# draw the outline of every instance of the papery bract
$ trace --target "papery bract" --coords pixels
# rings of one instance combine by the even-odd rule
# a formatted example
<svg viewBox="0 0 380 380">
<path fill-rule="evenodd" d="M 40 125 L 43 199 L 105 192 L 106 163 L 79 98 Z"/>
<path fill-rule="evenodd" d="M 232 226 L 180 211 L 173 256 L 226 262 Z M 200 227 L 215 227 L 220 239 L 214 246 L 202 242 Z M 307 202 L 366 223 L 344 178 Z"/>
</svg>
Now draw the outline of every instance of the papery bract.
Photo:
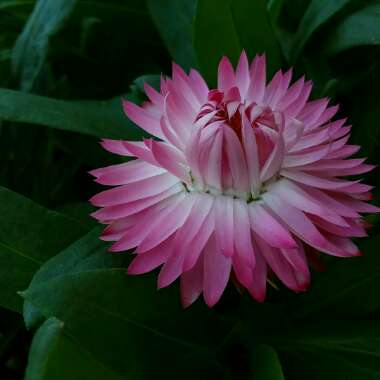
<svg viewBox="0 0 380 380">
<path fill-rule="evenodd" d="M 98 183 L 117 187 L 101 192 L 90 200 L 95 205 L 102 208 L 92 215 L 107 226 L 101 239 L 115 242 L 109 249 L 114 252 L 135 249 L 136 256 L 128 269 L 129 274 L 145 273 L 162 265 L 158 279 L 158 287 L 166 287 L 180 276 L 183 306 L 189 306 L 202 292 L 207 305 L 212 306 L 219 300 L 233 271 L 237 281 L 257 300 L 264 301 L 268 276 L 276 275 L 287 287 L 297 292 L 305 290 L 309 286 L 310 276 L 305 250 L 311 248 L 333 256 L 348 257 L 359 255 L 359 251 L 350 238 L 366 236 L 365 225 L 360 213 L 377 212 L 378 208 L 365 202 L 371 198 L 370 186 L 340 178 L 369 172 L 374 167 L 363 163 L 363 159 L 349 159 L 360 147 L 347 144 L 350 128 L 344 119 L 330 121 L 338 111 L 338 106 L 329 106 L 327 99 L 309 100 L 312 84 L 302 78 L 291 84 L 292 71 L 278 72 L 267 85 L 265 56 L 257 56 L 250 65 L 243 51 L 235 72 L 227 57 L 222 59 L 219 66 L 217 89 L 210 90 L 198 72 L 192 69 L 188 75 L 174 63 L 172 78 L 162 78 L 160 93 L 146 84 L 145 89 L 149 100 L 140 107 L 127 101 L 123 103 L 125 112 L 132 121 L 154 137 L 140 142 L 108 140 L 101 142 L 104 148 L 121 156 L 137 157 L 133 161 L 92 171 Z"/>
</svg>

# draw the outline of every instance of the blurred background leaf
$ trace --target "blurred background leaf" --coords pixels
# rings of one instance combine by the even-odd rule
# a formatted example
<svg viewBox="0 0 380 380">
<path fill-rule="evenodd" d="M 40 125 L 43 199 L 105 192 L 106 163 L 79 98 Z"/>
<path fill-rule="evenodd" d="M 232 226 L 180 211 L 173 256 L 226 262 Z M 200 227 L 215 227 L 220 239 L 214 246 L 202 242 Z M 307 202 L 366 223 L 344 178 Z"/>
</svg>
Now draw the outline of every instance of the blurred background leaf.
<svg viewBox="0 0 380 380">
<path fill-rule="evenodd" d="M 85 232 L 86 228 L 75 220 L 52 211 L 47 210 L 27 199 L 5 188 L 0 188 L 0 258 L 1 262 L 0 269 L 0 304 L 14 311 L 21 311 L 22 300 L 16 293 L 24 289 L 29 283 L 33 275 L 43 262 L 58 252 Z"/>
<path fill-rule="evenodd" d="M 173 59 L 185 69 L 196 68 L 196 59 L 193 44 L 193 25 L 197 0 L 178 0 L 174 2 L 169 0 L 148 0 L 148 7 L 155 24 L 161 35 Z"/>
<path fill-rule="evenodd" d="M 323 378 L 336 379 L 346 379 L 359 380 L 364 379 L 375 380 L 380 376 L 379 349 L 380 325 L 378 321 L 360 320 L 353 322 L 346 322 L 342 321 L 321 323 L 315 322 L 307 326 L 297 325 L 295 330 L 274 339 L 274 344 L 280 352 L 283 360 L 286 376 L 292 379 L 319 379 Z"/>
<path fill-rule="evenodd" d="M 245 49 L 250 59 L 256 54 L 265 52 L 268 59 L 269 71 L 273 74 L 274 70 L 281 66 L 281 55 L 279 46 L 269 21 L 269 17 L 264 0 L 253 1 L 245 0 L 238 1 L 224 0 L 219 1 L 215 0 L 199 0 L 194 26 L 194 45 L 198 61 L 200 68 L 208 83 L 215 85 L 217 69 L 220 58 L 224 55 L 228 56 L 235 65 L 243 49 Z"/>
<path fill-rule="evenodd" d="M 121 380 L 122 378 L 93 359 L 90 354 L 86 351 L 74 340 L 65 334 L 64 323 L 53 317 L 48 319 L 44 323 L 38 330 L 34 336 L 29 355 L 29 362 L 25 376 L 25 380 L 48 380 L 52 379 L 59 380 L 66 380 L 69 378 L 74 380 L 101 378 L 112 380 Z"/>
<path fill-rule="evenodd" d="M 267 345 L 259 345 L 253 350 L 252 355 L 252 371 L 254 380 L 285 380 L 282 370 L 280 362 L 276 352 L 273 348 Z"/>
<path fill-rule="evenodd" d="M 22 90 L 27 91 L 31 90 L 45 62 L 48 49 L 49 39 L 58 31 L 70 14 L 78 0 L 38 0 L 22 32 L 19 36 L 12 51 L 12 63 L 14 75 L 17 76 Z"/>
</svg>

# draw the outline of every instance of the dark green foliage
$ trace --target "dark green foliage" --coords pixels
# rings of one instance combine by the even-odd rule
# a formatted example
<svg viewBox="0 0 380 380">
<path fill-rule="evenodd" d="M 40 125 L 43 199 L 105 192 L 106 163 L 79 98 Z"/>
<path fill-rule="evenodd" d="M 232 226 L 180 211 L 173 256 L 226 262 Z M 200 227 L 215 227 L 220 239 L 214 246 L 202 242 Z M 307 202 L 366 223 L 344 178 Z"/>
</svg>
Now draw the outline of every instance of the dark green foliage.
<svg viewBox="0 0 380 380">
<path fill-rule="evenodd" d="M 106 153 L 97 145 L 100 138 L 142 139 L 143 133 L 124 116 L 121 105 L 122 96 L 138 103 L 144 102 L 143 85 L 145 81 L 158 88 L 160 74 L 170 74 L 171 60 L 175 61 L 187 70 L 192 67 L 199 69 L 211 86 L 215 86 L 218 60 L 227 54 L 235 64 L 243 48 L 251 59 L 258 53 L 266 53 L 271 74 L 278 69 L 293 66 L 296 77 L 303 74 L 314 81 L 314 97 L 327 96 L 340 103 L 342 116 L 348 115 L 353 126 L 351 142 L 362 146 L 361 154 L 369 156 L 371 163 L 379 165 L 380 129 L 380 2 L 375 0 L 179 0 L 0 0 L 0 378 L 35 380 L 83 379 L 100 380 L 142 379 L 371 380 L 380 379 L 380 291 L 379 216 L 368 216 L 372 225 L 371 236 L 358 242 L 364 257 L 349 259 L 326 259 L 326 272 L 314 273 L 311 289 L 300 296 L 282 288 L 270 290 L 267 301 L 260 305 L 230 285 L 220 303 L 211 311 L 200 301 L 185 311 L 180 306 L 178 286 L 156 291 L 156 273 L 143 276 L 127 276 L 126 269 L 130 256 L 107 253 L 107 244 L 97 240 L 100 230 L 88 216 L 92 209 L 86 200 L 98 190 L 87 172 L 93 168 L 120 162 L 124 159 Z M 379 171 L 367 175 L 366 182 L 379 187 Z M 375 204 L 380 193 L 375 189 Z"/>
<path fill-rule="evenodd" d="M 266 53 L 268 57 L 268 62 L 271 74 L 281 66 L 281 54 L 279 50 L 279 46 L 271 27 L 269 17 L 264 0 L 251 1 L 247 0 L 236 1 L 228 0 L 199 0 L 194 26 L 194 45 L 200 68 L 209 83 L 216 84 L 216 78 L 217 68 L 220 58 L 224 55 L 228 56 L 235 65 L 243 48 L 251 59 L 257 54 Z"/>
</svg>

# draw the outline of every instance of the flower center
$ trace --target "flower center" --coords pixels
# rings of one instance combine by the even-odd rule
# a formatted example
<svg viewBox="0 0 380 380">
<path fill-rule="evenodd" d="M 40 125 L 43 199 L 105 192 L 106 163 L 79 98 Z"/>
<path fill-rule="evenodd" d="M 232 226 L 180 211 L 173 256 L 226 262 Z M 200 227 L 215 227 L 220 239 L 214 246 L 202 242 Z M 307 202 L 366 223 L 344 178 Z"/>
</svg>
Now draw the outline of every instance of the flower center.
<svg viewBox="0 0 380 380">
<path fill-rule="evenodd" d="M 234 87 L 227 91 L 213 90 L 209 92 L 207 101 L 201 108 L 194 122 L 200 126 L 202 135 L 199 142 L 200 146 L 198 150 L 200 157 L 199 173 L 192 171 L 194 190 L 205 191 L 214 194 L 223 194 L 250 200 L 257 199 L 264 190 L 267 183 L 276 180 L 282 161 L 282 155 L 277 155 L 277 163 L 270 163 L 273 159 L 274 151 L 282 139 L 283 119 L 281 113 L 273 111 L 269 106 L 262 106 L 254 102 L 242 99 L 238 88 Z M 249 136 L 242 130 L 249 126 Z M 271 170 L 267 171 L 270 164 Z"/>
</svg>

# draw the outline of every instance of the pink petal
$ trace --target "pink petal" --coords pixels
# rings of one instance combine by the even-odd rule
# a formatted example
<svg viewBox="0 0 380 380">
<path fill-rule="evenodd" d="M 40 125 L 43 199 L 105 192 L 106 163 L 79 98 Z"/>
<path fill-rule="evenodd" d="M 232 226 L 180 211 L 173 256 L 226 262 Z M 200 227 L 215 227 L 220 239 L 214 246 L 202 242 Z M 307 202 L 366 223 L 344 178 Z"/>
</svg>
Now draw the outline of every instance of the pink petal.
<svg viewBox="0 0 380 380">
<path fill-rule="evenodd" d="M 300 94 L 293 103 L 290 104 L 284 111 L 285 114 L 287 118 L 292 119 L 290 118 L 295 118 L 303 108 L 305 105 L 310 95 L 312 87 L 312 83 L 310 81 L 306 82 Z"/>
<path fill-rule="evenodd" d="M 232 256 L 234 253 L 234 217 L 233 213 L 234 207 L 234 202 L 232 198 L 227 196 L 218 196 L 215 200 L 215 236 L 222 253 L 228 257 Z"/>
<path fill-rule="evenodd" d="M 109 206 L 131 202 L 143 198 L 158 194 L 168 189 L 178 183 L 178 179 L 170 174 L 167 173 L 149 178 L 143 180 L 104 191 L 91 198 L 90 202 L 96 206 Z"/>
<path fill-rule="evenodd" d="M 189 104 L 193 107 L 195 113 L 198 111 L 202 104 L 200 103 L 198 98 L 196 94 L 191 87 L 189 79 L 183 70 L 180 66 L 173 62 L 172 65 L 173 78 L 173 82 L 186 99 Z"/>
<path fill-rule="evenodd" d="M 167 200 L 160 203 L 156 206 L 149 209 L 145 212 L 143 211 L 135 224 L 122 235 L 120 239 L 109 248 L 109 251 L 114 252 L 126 251 L 137 246 L 149 236 L 156 227 L 165 221 L 165 218 L 183 202 L 185 195 L 183 194 L 179 194 Z"/>
<path fill-rule="evenodd" d="M 156 105 L 162 110 L 163 108 L 164 96 L 160 93 L 158 92 L 152 87 L 147 83 L 145 81 L 144 85 L 144 89 L 148 97 L 152 103 Z"/>
<path fill-rule="evenodd" d="M 173 238 L 169 238 L 151 250 L 137 255 L 130 264 L 128 268 L 128 274 L 135 275 L 146 273 L 153 270 L 165 262 L 171 253 L 171 249 Z"/>
<path fill-rule="evenodd" d="M 239 255 L 235 255 L 232 257 L 232 261 L 233 269 L 237 279 L 244 287 L 249 288 L 251 287 L 253 279 L 252 268 L 251 266 L 247 265 L 246 261 L 240 256 Z"/>
<path fill-rule="evenodd" d="M 173 195 L 183 191 L 183 187 L 181 184 L 177 184 L 166 190 L 156 195 L 144 198 L 128 203 L 124 204 L 120 204 L 113 206 L 108 206 L 101 209 L 91 214 L 91 216 L 101 221 L 108 221 L 112 220 L 126 217 L 132 215 L 141 211 Z"/>
<path fill-rule="evenodd" d="M 228 126 L 224 124 L 223 128 L 224 136 L 225 137 L 224 141 L 226 148 L 226 154 L 231 172 L 235 189 L 243 191 L 247 191 L 249 188 L 248 180 L 246 163 L 244 154 L 239 140 L 235 132 Z"/>
<path fill-rule="evenodd" d="M 296 248 L 297 244 L 292 237 L 288 230 L 283 227 L 263 206 L 257 203 L 253 203 L 248 207 L 250 219 L 251 227 L 254 232 L 270 245 L 274 247 L 283 248 Z"/>
<path fill-rule="evenodd" d="M 311 221 L 307 218 L 305 214 L 297 209 L 291 206 L 273 194 L 268 192 L 263 195 L 266 204 L 288 227 L 292 232 L 302 240 L 313 247 L 334 256 L 346 257 L 346 253 L 328 242 L 325 237 L 321 234 Z"/>
<path fill-rule="evenodd" d="M 347 227 L 338 226 L 327 221 L 321 218 L 317 215 L 308 215 L 308 216 L 312 222 L 326 231 L 342 237 L 363 237 L 368 236 L 364 228 L 353 224 L 352 226 L 348 225 Z"/>
<path fill-rule="evenodd" d="M 149 235 L 148 235 L 142 240 L 138 246 L 137 251 L 140 253 L 145 252 L 153 248 L 159 244 L 164 241 L 176 231 L 181 228 L 188 218 L 194 204 L 196 196 L 189 194 L 168 214 L 166 215 L 164 224 L 156 224 L 154 228 L 150 229 Z"/>
<path fill-rule="evenodd" d="M 190 306 L 199 296 L 202 292 L 203 286 L 203 268 L 204 264 L 203 261 L 203 257 L 201 256 L 194 267 L 188 271 L 184 272 L 181 276 L 181 281 L 180 285 L 182 306 L 186 307 Z"/>
<path fill-rule="evenodd" d="M 337 214 L 332 212 L 327 208 L 325 204 L 319 200 L 314 198 L 301 188 L 291 181 L 284 179 L 281 181 L 279 181 L 268 188 L 268 190 L 277 195 L 286 202 L 296 208 L 303 211 L 313 214 L 318 215 L 330 222 L 339 225 L 344 226 L 348 226 L 344 219 Z"/>
<path fill-rule="evenodd" d="M 271 107 L 273 109 L 277 109 L 277 106 L 280 100 L 283 98 L 287 91 L 292 77 L 292 69 L 290 69 L 283 75 L 282 76 L 281 81 L 276 89 L 271 93 L 271 97 L 269 103 L 268 103 Z M 268 96 L 269 94 L 269 85 L 268 87 Z"/>
<path fill-rule="evenodd" d="M 255 264 L 255 258 L 251 238 L 251 227 L 248 210 L 248 207 L 245 201 L 241 200 L 234 200 L 234 223 L 233 221 L 234 228 L 234 238 L 236 253 L 249 267 L 253 268 Z"/>
<path fill-rule="evenodd" d="M 163 139 L 163 136 L 160 125 L 159 120 L 151 116 L 147 111 L 131 102 L 123 100 L 123 105 L 124 111 L 129 118 L 130 119 L 141 128 L 152 135 Z"/>
<path fill-rule="evenodd" d="M 99 169 L 94 170 L 89 173 L 97 177 L 96 182 L 106 185 L 123 185 L 143 180 L 149 178 L 165 173 L 165 169 L 159 168 L 155 166 L 150 165 L 143 161 L 138 160 L 134 160 L 127 163 L 120 164 L 114 165 Z"/>
<path fill-rule="evenodd" d="M 244 50 L 243 50 L 240 56 L 236 71 L 236 84 L 238 87 L 241 95 L 244 97 L 248 89 L 249 83 L 250 85 L 249 69 L 249 65 L 247 56 Z"/>
<path fill-rule="evenodd" d="M 215 239 L 210 239 L 204 251 L 204 274 L 203 278 L 204 290 L 203 294 L 206 304 L 210 307 L 214 306 L 218 302 L 224 291 L 229 279 L 231 268 L 231 258 L 222 255 Z"/>
<path fill-rule="evenodd" d="M 255 243 L 256 260 L 256 264 L 252 272 L 253 279 L 252 284 L 247 288 L 252 297 L 259 302 L 264 302 L 266 294 L 267 270 L 267 266 L 257 246 L 257 243 Z"/>
<path fill-rule="evenodd" d="M 197 194 L 195 203 L 186 221 L 182 227 L 176 234 L 173 244 L 173 253 L 169 259 L 161 269 L 158 280 L 158 287 L 161 288 L 170 285 L 175 279 L 179 277 L 183 270 L 184 262 L 192 247 L 197 243 L 195 240 L 198 233 L 202 227 L 205 220 L 212 209 L 213 203 L 213 197 L 205 194 Z M 206 244 L 208 238 L 206 234 L 199 242 Z M 198 255 L 203 248 L 201 244 L 196 250 Z M 193 264 L 196 262 L 197 256 L 192 263 Z M 187 267 L 186 269 L 191 269 Z"/>
<path fill-rule="evenodd" d="M 228 90 L 232 87 L 235 86 L 235 74 L 232 66 L 231 63 L 228 58 L 224 56 L 221 60 L 219 64 L 218 71 L 218 89 L 222 91 L 224 91 Z"/>
<path fill-rule="evenodd" d="M 347 191 L 350 186 L 355 185 L 360 185 L 356 183 L 359 181 L 349 181 L 341 180 L 330 178 L 331 179 L 316 176 L 299 171 L 287 170 L 281 170 L 281 175 L 288 178 L 306 185 L 322 189 L 330 190 L 334 190 Z M 358 187 L 360 193 L 361 186 Z"/>
<path fill-rule="evenodd" d="M 279 133 L 276 143 L 270 155 L 266 161 L 261 171 L 260 177 L 261 183 L 269 179 L 278 172 L 282 165 L 284 157 L 284 153 L 285 147 L 283 138 L 281 133 Z"/>
<path fill-rule="evenodd" d="M 166 140 L 176 147 L 182 150 L 184 149 L 184 145 L 180 138 L 173 129 L 170 124 L 164 116 L 162 116 L 160 122 L 161 128 Z"/>
<path fill-rule="evenodd" d="M 198 72 L 197 70 L 191 69 L 190 72 L 189 76 L 193 90 L 196 93 L 199 100 L 202 105 L 207 99 L 207 95 L 209 91 L 208 87 L 206 83 Z"/>
<path fill-rule="evenodd" d="M 257 238 L 257 242 L 261 252 L 265 259 L 268 264 L 274 272 L 286 286 L 293 290 L 297 292 L 306 290 L 309 283 L 309 279 L 308 272 L 302 276 L 300 281 L 300 276 L 296 276 L 295 270 L 283 256 L 279 250 L 271 247 L 258 237 Z"/>
<path fill-rule="evenodd" d="M 103 148 L 108 151 L 122 156 L 134 156 L 134 154 L 127 149 L 122 140 L 103 139 L 100 143 Z M 136 142 L 137 145 L 138 143 L 141 147 L 144 144 L 141 142 Z"/>
<path fill-rule="evenodd" d="M 212 209 L 201 224 L 198 231 L 193 240 L 193 242 L 187 244 L 183 249 L 187 251 L 187 253 L 183 263 L 183 270 L 185 271 L 191 269 L 194 265 L 212 234 L 214 231 L 215 222 L 214 221 L 214 214 Z"/>
<path fill-rule="evenodd" d="M 211 144 L 210 143 L 211 147 L 204 152 L 207 154 L 206 162 L 202 166 L 202 171 L 207 179 L 208 185 L 214 187 L 218 189 L 222 189 L 222 150 L 223 134 L 222 130 L 219 130 Z"/>
<path fill-rule="evenodd" d="M 277 108 L 279 111 L 283 111 L 297 99 L 298 99 L 303 90 L 305 85 L 305 80 L 302 76 L 299 80 L 292 84 L 292 86 L 291 86 L 283 97 L 281 101 L 278 103 Z"/>
<path fill-rule="evenodd" d="M 325 111 L 328 104 L 328 98 L 314 100 L 308 102 L 298 116 L 299 120 L 304 123 L 306 129 L 311 130 L 315 126 L 317 121 L 319 121 L 322 114 Z"/>
<path fill-rule="evenodd" d="M 189 173 L 189 169 L 185 167 L 185 157 L 182 152 L 166 143 L 162 142 L 152 141 L 152 153 L 155 159 L 161 166 L 180 179 L 187 184 L 191 183 L 191 179 Z"/>
<path fill-rule="evenodd" d="M 257 144 L 255 135 L 250 125 L 248 120 L 244 114 L 243 116 L 243 126 L 242 130 L 243 142 L 244 149 L 247 165 L 248 174 L 251 185 L 251 192 L 256 196 L 258 196 L 261 183 L 260 184 L 259 165 L 259 160 Z"/>
<path fill-rule="evenodd" d="M 282 167 L 285 168 L 291 168 L 314 163 L 319 161 L 325 157 L 329 152 L 331 148 L 327 145 L 323 145 L 325 146 L 320 146 L 302 151 L 295 154 L 290 154 L 285 156 Z"/>
<path fill-rule="evenodd" d="M 266 60 L 265 55 L 261 56 L 256 56 L 253 61 L 250 69 L 251 77 L 251 81 L 246 96 L 248 101 L 259 103 L 261 102 L 265 93 L 266 79 Z"/>
<path fill-rule="evenodd" d="M 138 142 L 130 141 L 123 141 L 123 143 L 126 149 L 131 152 L 134 156 L 139 158 L 144 161 L 153 165 L 160 167 L 160 166 L 155 159 L 151 151 L 147 146 L 145 142 L 142 144 Z"/>
</svg>

